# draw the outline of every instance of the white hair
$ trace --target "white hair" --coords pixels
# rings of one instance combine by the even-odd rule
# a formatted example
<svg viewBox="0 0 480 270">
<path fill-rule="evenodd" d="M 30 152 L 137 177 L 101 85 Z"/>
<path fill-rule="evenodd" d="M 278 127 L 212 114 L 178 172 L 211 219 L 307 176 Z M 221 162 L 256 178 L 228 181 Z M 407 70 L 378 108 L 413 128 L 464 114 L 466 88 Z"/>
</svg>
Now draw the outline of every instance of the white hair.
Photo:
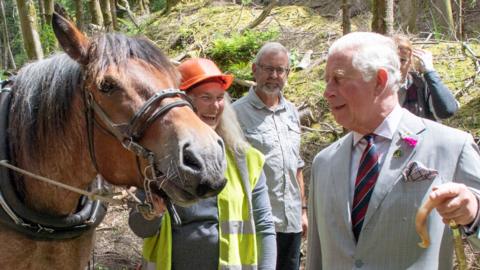
<svg viewBox="0 0 480 270">
<path fill-rule="evenodd" d="M 341 37 L 332 44 L 328 52 L 328 56 L 335 54 L 349 51 L 352 52 L 352 66 L 361 73 L 364 81 L 369 81 L 376 76 L 377 73 L 380 68 L 385 68 L 388 73 L 388 86 L 394 91 L 398 90 L 401 76 L 400 69 L 400 63 L 397 51 L 397 46 L 391 38 L 372 32 L 353 32 Z"/>
<path fill-rule="evenodd" d="M 248 142 L 246 141 L 235 112 L 232 107 L 230 98 L 229 94 L 225 92 L 224 99 L 224 109 L 219 123 L 216 129 L 217 134 L 222 138 L 227 148 L 236 153 L 240 154 L 244 154 L 250 146 Z"/>
<path fill-rule="evenodd" d="M 255 59 L 255 64 L 260 64 L 260 61 L 263 55 L 270 52 L 281 52 L 286 54 L 288 59 L 288 67 L 290 67 L 290 57 L 289 52 L 281 43 L 275 42 L 266 42 L 260 49 L 257 53 Z"/>
</svg>

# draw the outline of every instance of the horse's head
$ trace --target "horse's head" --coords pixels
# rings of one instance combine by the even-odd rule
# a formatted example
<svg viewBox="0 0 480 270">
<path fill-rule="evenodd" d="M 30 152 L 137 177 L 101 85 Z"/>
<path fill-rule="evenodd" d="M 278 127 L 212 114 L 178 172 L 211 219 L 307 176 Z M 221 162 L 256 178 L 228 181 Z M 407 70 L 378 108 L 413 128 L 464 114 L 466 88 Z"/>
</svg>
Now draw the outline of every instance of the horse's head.
<svg viewBox="0 0 480 270">
<path fill-rule="evenodd" d="M 129 38 L 119 34 L 106 34 L 90 39 L 85 36 L 70 22 L 55 14 L 52 21 L 54 31 L 60 44 L 68 55 L 82 66 L 83 74 L 83 88 L 88 119 L 90 111 L 93 119 L 87 127 L 92 155 L 100 174 L 113 184 L 144 187 L 143 178 L 154 179 L 145 187 L 160 195 L 162 189 L 174 202 L 183 205 L 191 203 L 201 198 L 217 194 L 224 187 L 225 153 L 223 141 L 213 130 L 198 118 L 181 92 L 176 91 L 179 79 L 179 75 L 169 61 L 153 43 L 143 38 Z M 173 90 L 162 92 L 167 89 Z"/>
</svg>

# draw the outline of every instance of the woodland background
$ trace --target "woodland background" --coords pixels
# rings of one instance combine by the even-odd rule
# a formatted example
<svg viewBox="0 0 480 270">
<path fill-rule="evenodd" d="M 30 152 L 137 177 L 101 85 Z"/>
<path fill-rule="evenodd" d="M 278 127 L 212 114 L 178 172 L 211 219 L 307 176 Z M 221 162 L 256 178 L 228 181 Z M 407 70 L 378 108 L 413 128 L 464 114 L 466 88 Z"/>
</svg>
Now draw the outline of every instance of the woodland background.
<svg viewBox="0 0 480 270">
<path fill-rule="evenodd" d="M 302 115 L 302 154 L 306 162 L 304 174 L 308 183 L 311 161 L 317 152 L 344 134 L 344 130 L 334 122 L 323 98 L 325 86 L 323 79 L 327 49 L 332 42 L 343 34 L 352 31 L 374 31 L 389 35 L 403 33 L 411 36 L 415 46 L 430 50 L 434 56 L 434 64 L 446 84 L 454 94 L 461 106 L 458 114 L 443 123 L 469 132 L 478 140 L 480 136 L 480 88 L 478 82 L 480 73 L 480 2 L 475 0 L 346 0 L 340 1 L 318 0 L 239 0 L 227 1 L 205 0 L 63 0 L 0 0 L 0 80 L 8 77 L 28 62 L 47 57 L 59 51 L 50 23 L 51 15 L 54 10 L 73 21 L 83 31 L 89 35 L 107 31 L 116 31 L 131 35 L 144 35 L 154 42 L 176 63 L 187 57 L 207 57 L 217 62 L 223 71 L 235 74 L 236 80 L 229 93 L 235 98 L 242 96 L 252 84 L 251 65 L 256 52 L 265 41 L 280 41 L 291 51 L 292 69 L 285 92 L 286 97 L 297 105 Z M 97 241 L 90 265 L 90 269 L 134 269 L 141 257 L 141 240 L 130 232 L 127 224 L 128 210 L 123 207 L 111 207 L 105 220 L 97 230 Z M 466 245 L 470 269 L 480 269 L 480 255 L 476 254 Z"/>
</svg>

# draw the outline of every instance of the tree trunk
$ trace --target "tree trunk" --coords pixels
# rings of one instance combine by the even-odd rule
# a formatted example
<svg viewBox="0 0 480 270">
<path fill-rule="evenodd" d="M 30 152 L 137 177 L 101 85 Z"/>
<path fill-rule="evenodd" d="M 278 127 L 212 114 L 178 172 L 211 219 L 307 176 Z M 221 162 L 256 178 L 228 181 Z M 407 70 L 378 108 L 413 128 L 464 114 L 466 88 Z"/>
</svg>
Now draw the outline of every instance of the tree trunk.
<svg viewBox="0 0 480 270">
<path fill-rule="evenodd" d="M 418 1 L 416 0 L 404 0 L 398 2 L 400 14 L 401 14 L 400 17 L 405 20 L 400 22 L 402 29 L 406 32 L 414 33 L 417 31 L 416 26 L 416 21 L 419 8 Z"/>
<path fill-rule="evenodd" d="M 103 18 L 100 5 L 99 2 L 99 0 L 88 0 L 89 4 L 90 12 L 92 19 L 92 23 L 101 27 L 104 25 L 103 22 Z"/>
<path fill-rule="evenodd" d="M 105 31 L 110 32 L 113 30 L 112 19 L 112 15 L 111 11 L 110 0 L 100 0 L 101 8 L 103 16 L 104 22 Z"/>
<path fill-rule="evenodd" d="M 45 18 L 45 9 L 44 0 L 38 0 L 38 2 L 40 17 L 41 27 L 43 28 L 45 24 L 46 19 Z"/>
<path fill-rule="evenodd" d="M 459 38 L 460 36 L 461 41 L 464 41 L 466 37 L 464 31 L 464 19 L 463 0 L 459 0 L 458 3 L 458 13 L 457 11 L 458 17 L 457 23 L 458 25 L 458 31 L 457 31 Z"/>
<path fill-rule="evenodd" d="M 77 28 L 81 31 L 83 31 L 84 27 L 83 20 L 83 1 L 81 0 L 76 0 L 75 3 L 75 12 L 76 22 Z"/>
<path fill-rule="evenodd" d="M 51 22 L 54 10 L 54 0 L 44 0 L 45 2 L 45 20 L 47 25 L 51 25 Z"/>
<path fill-rule="evenodd" d="M 373 15 L 372 22 L 372 31 L 375 32 L 386 35 L 393 35 L 393 9 L 394 5 L 393 4 L 393 0 L 374 0 L 372 4 L 372 11 Z"/>
<path fill-rule="evenodd" d="M 117 17 L 116 10 L 117 12 L 116 4 L 116 0 L 110 0 L 111 13 L 113 29 L 116 30 L 120 29 L 118 27 Z"/>
<path fill-rule="evenodd" d="M 16 0 L 20 22 L 21 30 L 23 38 L 24 43 L 24 47 L 26 51 L 27 55 L 30 60 L 37 60 L 43 58 L 43 53 L 37 28 L 36 17 L 36 12 L 33 0 Z"/>
<path fill-rule="evenodd" d="M 342 23 L 343 35 L 345 35 L 351 32 L 350 13 L 350 9 L 351 3 L 350 5 L 350 0 L 343 0 L 342 11 Z"/>
<path fill-rule="evenodd" d="M 436 28 L 435 30 L 446 35 L 446 37 L 456 39 L 456 34 L 453 17 L 451 4 L 450 0 L 430 0 L 432 5 L 433 16 L 432 18 Z"/>
<path fill-rule="evenodd" d="M 2 17 L 2 30 L 3 34 L 2 35 L 4 49 L 4 58 L 3 56 L 5 69 L 10 69 L 8 68 L 16 69 L 16 65 L 13 56 L 12 51 L 10 45 L 10 41 L 9 37 L 7 24 L 6 17 L 4 1 L 0 0 L 0 13 Z"/>
</svg>

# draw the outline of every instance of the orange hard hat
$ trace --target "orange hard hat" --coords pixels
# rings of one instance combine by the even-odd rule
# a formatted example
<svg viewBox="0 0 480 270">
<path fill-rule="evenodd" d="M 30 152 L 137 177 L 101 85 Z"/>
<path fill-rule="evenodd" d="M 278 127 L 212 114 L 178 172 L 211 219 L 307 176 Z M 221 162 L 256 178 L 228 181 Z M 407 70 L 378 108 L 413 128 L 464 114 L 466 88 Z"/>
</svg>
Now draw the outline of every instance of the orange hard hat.
<svg viewBox="0 0 480 270">
<path fill-rule="evenodd" d="M 182 77 L 181 82 L 180 89 L 184 91 L 197 84 L 203 81 L 210 81 L 210 79 L 217 79 L 221 85 L 224 90 L 228 89 L 232 83 L 234 78 L 233 75 L 223 74 L 213 61 L 208 59 L 200 58 L 193 58 L 185 61 L 180 64 L 177 68 L 180 73 Z"/>
</svg>

